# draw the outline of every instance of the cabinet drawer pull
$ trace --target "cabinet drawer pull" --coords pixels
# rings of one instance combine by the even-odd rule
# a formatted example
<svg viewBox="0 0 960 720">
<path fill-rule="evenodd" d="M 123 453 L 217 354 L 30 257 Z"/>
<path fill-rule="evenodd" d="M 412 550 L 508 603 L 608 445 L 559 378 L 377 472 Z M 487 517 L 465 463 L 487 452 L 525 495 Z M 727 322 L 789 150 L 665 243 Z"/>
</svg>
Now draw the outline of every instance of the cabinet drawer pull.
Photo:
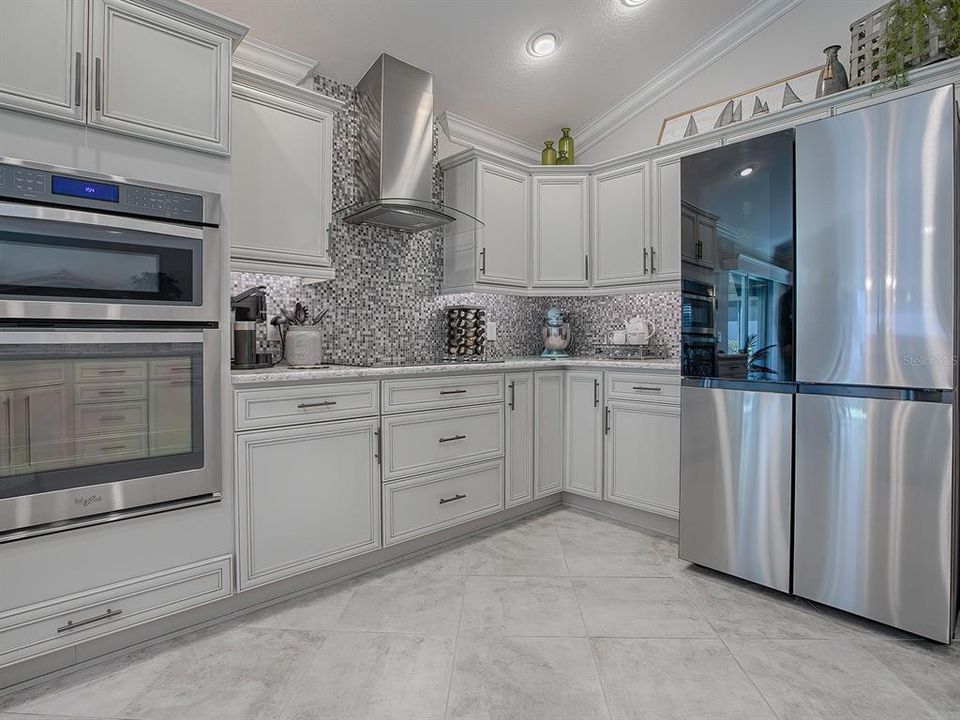
<svg viewBox="0 0 960 720">
<path fill-rule="evenodd" d="M 460 394 L 464 394 L 467 392 L 466 389 L 457 389 L 455 390 L 448 390 L 440 391 L 440 396 L 449 395 Z"/>
<path fill-rule="evenodd" d="M 71 631 L 88 625 L 118 616 L 123 613 L 122 609 L 115 610 L 108 608 L 103 614 L 82 620 L 76 621 L 70 621 L 65 625 L 58 628 L 56 632 L 61 633 Z"/>
<path fill-rule="evenodd" d="M 101 416 L 100 421 L 101 423 L 108 422 L 116 422 L 123 421 L 127 417 L 122 415 L 117 416 Z"/>
<path fill-rule="evenodd" d="M 302 403 L 298 404 L 298 409 L 304 409 L 316 407 L 326 407 L 335 405 L 338 403 L 335 401 L 331 401 L 327 400 L 327 401 L 318 402 L 314 403 Z"/>
<path fill-rule="evenodd" d="M 127 390 L 116 390 L 112 391 L 99 391 L 99 396 L 121 396 L 127 394 Z"/>
<path fill-rule="evenodd" d="M 438 503 L 441 505 L 459 500 L 465 499 L 467 497 L 466 494 L 457 494 L 452 497 L 448 498 L 441 498 Z"/>
<path fill-rule="evenodd" d="M 190 366 L 174 366 L 169 368 L 169 372 L 180 372 L 192 370 Z"/>
<path fill-rule="evenodd" d="M 111 370 L 99 370 L 97 374 L 103 375 L 107 375 L 126 374 L 127 370 L 125 369 L 115 369 Z"/>
<path fill-rule="evenodd" d="M 658 386 L 633 386 L 632 389 L 639 391 L 647 391 L 658 392 L 662 391 L 662 387 Z"/>
<path fill-rule="evenodd" d="M 444 443 L 453 441 L 457 441 L 461 440 L 466 439 L 466 435 L 458 435 L 460 434 L 445 438 L 441 437 L 439 440 L 440 443 Z"/>
</svg>

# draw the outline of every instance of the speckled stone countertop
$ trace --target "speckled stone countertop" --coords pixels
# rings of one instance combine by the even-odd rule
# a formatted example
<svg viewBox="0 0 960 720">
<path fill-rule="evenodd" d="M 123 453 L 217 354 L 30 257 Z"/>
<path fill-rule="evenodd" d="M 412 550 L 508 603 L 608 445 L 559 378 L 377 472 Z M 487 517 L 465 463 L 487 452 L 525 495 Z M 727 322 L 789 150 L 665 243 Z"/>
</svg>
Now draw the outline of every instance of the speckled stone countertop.
<svg viewBox="0 0 960 720">
<path fill-rule="evenodd" d="M 326 368 L 308 369 L 292 369 L 283 365 L 268 369 L 238 370 L 231 373 L 233 386 L 242 386 L 274 383 L 313 382 L 358 378 L 367 379 L 454 374 L 472 374 L 509 372 L 523 370 L 568 369 L 601 369 L 642 371 L 679 374 L 679 361 L 675 359 L 652 359 L 634 360 L 575 357 L 552 360 L 538 357 L 524 357 L 503 360 L 471 363 L 447 363 L 376 367 L 364 367 L 332 365 Z"/>
</svg>

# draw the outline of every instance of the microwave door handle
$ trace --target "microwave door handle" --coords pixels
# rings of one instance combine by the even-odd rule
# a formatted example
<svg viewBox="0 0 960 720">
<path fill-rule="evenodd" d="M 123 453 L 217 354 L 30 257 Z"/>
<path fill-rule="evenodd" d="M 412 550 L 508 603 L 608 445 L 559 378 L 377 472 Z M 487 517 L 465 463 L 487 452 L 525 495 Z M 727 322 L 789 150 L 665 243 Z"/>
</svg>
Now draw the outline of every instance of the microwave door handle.
<svg viewBox="0 0 960 720">
<path fill-rule="evenodd" d="M 0 334 L 0 347 L 8 345 L 73 345 L 96 344 L 107 345 L 173 343 L 192 344 L 200 344 L 205 341 L 207 331 L 202 329 L 192 330 L 185 329 L 169 330 L 105 330 L 101 331 L 89 330 L 78 331 L 70 330 L 46 329 L 42 331 L 35 330 L 13 331 Z"/>
</svg>

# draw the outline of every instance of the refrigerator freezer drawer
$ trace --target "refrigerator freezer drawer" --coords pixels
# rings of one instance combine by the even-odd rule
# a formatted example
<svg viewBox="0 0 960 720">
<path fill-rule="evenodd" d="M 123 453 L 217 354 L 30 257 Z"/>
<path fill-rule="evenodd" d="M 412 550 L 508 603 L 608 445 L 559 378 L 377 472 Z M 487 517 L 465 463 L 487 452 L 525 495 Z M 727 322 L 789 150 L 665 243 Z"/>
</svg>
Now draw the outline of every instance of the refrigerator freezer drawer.
<svg viewBox="0 0 960 720">
<path fill-rule="evenodd" d="M 793 394 L 692 387 L 684 386 L 681 393 L 681 456 L 679 554 L 685 560 L 786 592 L 790 589 L 790 550 L 792 471 Z"/>
<path fill-rule="evenodd" d="M 796 470 L 794 592 L 801 596 L 946 643 L 951 632 L 952 585 L 952 518 L 954 506 L 952 471 L 953 412 L 950 404 L 847 397 L 798 395 L 796 413 Z"/>
<path fill-rule="evenodd" d="M 797 381 L 806 382 L 894 387 L 950 389 L 954 388 L 955 148 L 956 109 L 952 85 L 798 127 L 796 133 L 796 311 Z"/>
</svg>

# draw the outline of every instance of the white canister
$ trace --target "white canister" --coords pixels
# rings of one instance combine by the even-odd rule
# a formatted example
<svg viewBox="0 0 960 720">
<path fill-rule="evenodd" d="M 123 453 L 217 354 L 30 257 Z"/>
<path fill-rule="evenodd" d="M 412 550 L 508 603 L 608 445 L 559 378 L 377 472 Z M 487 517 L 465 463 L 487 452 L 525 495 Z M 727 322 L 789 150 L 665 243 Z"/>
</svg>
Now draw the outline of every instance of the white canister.
<svg viewBox="0 0 960 720">
<path fill-rule="evenodd" d="M 320 328 L 315 326 L 288 326 L 285 337 L 285 360 L 290 367 L 314 367 L 322 364 L 322 344 Z"/>
</svg>

